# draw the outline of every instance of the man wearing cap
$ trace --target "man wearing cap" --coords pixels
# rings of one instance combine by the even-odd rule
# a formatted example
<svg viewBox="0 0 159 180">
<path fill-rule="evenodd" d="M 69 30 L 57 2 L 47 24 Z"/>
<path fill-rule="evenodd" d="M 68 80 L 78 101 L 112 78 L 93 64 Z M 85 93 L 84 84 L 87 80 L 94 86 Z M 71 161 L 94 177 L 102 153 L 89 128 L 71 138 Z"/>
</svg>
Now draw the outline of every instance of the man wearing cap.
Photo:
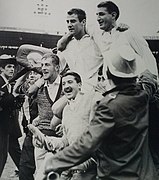
<svg viewBox="0 0 159 180">
<path fill-rule="evenodd" d="M 9 83 L 9 79 L 12 78 L 13 74 L 14 74 L 14 70 L 16 62 L 15 58 L 10 57 L 12 56 L 6 55 L 1 55 L 0 58 L 0 68 L 1 72 L 0 77 L 0 177 L 7 159 L 8 150 L 9 142 L 9 134 L 11 131 L 12 124 L 14 124 L 13 119 L 14 119 L 13 114 L 13 110 L 18 109 L 21 107 L 24 99 L 19 97 L 20 96 L 15 97 L 12 95 L 11 90 L 11 86 Z"/>
<path fill-rule="evenodd" d="M 153 162 L 148 147 L 148 107 L 148 94 L 137 84 L 136 79 L 139 73 L 138 67 L 136 64 L 139 58 L 129 46 L 124 46 L 115 51 L 111 52 L 109 55 L 108 67 L 106 72 L 110 86 L 109 91 L 105 92 L 102 100 L 97 102 L 97 106 L 93 120 L 81 137 L 70 146 L 59 152 L 47 160 L 45 166 L 45 172 L 47 175 L 50 171 L 61 173 L 62 171 L 74 166 L 86 160 L 94 153 L 94 157 L 97 162 L 97 172 L 99 180 L 126 180 L 130 179 L 137 180 L 156 180 L 157 177 Z M 126 51 L 122 52 L 124 48 Z"/>
</svg>

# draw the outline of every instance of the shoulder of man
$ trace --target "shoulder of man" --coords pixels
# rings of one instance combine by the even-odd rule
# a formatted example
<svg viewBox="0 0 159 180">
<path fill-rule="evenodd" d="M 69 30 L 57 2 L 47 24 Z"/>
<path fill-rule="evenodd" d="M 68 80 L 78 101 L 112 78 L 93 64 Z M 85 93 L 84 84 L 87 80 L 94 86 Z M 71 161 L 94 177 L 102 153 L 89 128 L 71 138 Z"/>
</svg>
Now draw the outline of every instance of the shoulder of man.
<svg viewBox="0 0 159 180">
<path fill-rule="evenodd" d="M 97 105 L 98 104 L 102 103 L 101 104 L 105 103 L 103 104 L 108 104 L 113 101 L 116 100 L 116 99 L 118 95 L 119 91 L 114 91 L 116 92 L 111 92 L 107 94 L 105 94 L 107 93 L 103 94 L 103 98 L 99 101 L 97 101 Z"/>
</svg>

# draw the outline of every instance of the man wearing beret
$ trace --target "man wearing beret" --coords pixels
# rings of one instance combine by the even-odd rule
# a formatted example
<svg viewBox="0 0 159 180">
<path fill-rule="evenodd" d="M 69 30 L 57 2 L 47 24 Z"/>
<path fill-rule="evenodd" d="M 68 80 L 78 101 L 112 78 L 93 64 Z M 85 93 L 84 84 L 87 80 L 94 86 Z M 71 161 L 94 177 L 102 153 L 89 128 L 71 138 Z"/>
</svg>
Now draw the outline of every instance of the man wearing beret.
<svg viewBox="0 0 159 180">
<path fill-rule="evenodd" d="M 9 142 L 9 133 L 11 129 L 12 122 L 14 118 L 13 115 L 13 110 L 20 108 L 23 102 L 23 98 L 18 97 L 20 96 L 14 97 L 13 94 L 11 92 L 11 86 L 9 82 L 9 78 L 10 80 L 13 76 L 15 68 L 16 61 L 15 58 L 12 57 L 8 55 L 1 55 L 0 58 L 0 68 L 1 72 L 0 77 L 0 177 L 2 173 L 7 159 L 8 150 Z"/>
</svg>

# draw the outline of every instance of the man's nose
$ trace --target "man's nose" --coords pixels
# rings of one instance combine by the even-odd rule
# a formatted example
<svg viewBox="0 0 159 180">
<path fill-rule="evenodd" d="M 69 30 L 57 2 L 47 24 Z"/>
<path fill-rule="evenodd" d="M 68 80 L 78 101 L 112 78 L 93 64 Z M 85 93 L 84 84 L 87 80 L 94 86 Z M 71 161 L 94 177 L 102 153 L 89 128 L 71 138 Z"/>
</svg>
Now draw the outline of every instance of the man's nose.
<svg viewBox="0 0 159 180">
<path fill-rule="evenodd" d="M 71 27 L 72 25 L 71 21 L 68 21 L 67 24 L 68 27 Z"/>
<path fill-rule="evenodd" d="M 12 66 L 11 71 L 14 71 L 14 67 L 13 68 Z"/>
<path fill-rule="evenodd" d="M 99 15 L 97 15 L 97 21 L 99 21 L 101 19 Z"/>
<path fill-rule="evenodd" d="M 41 65 L 43 66 L 41 67 L 43 70 L 47 68 L 46 67 L 45 65 Z"/>
</svg>

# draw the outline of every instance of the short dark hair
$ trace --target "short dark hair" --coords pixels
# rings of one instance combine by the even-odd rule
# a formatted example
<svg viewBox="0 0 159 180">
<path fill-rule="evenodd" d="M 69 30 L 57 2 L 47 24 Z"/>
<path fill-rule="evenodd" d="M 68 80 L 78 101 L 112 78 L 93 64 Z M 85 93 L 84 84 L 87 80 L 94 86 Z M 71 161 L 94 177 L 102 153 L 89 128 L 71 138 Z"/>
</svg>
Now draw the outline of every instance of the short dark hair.
<svg viewBox="0 0 159 180">
<path fill-rule="evenodd" d="M 111 79 L 114 83 L 116 85 L 126 84 L 135 83 L 137 78 L 138 77 L 129 78 L 125 78 L 114 76 L 110 71 L 108 67 L 106 72 L 108 79 Z"/>
<path fill-rule="evenodd" d="M 84 10 L 77 8 L 73 8 L 66 13 L 69 15 L 76 14 L 77 15 L 80 22 L 85 19 L 86 19 L 86 14 Z"/>
<path fill-rule="evenodd" d="M 116 21 L 118 18 L 120 13 L 119 9 L 117 5 L 111 1 L 105 1 L 100 3 L 96 6 L 99 8 L 103 7 L 107 8 L 107 10 L 109 13 L 116 12 L 117 16 L 116 14 Z"/>
<path fill-rule="evenodd" d="M 71 71 L 67 72 L 62 76 L 62 78 L 70 75 L 74 77 L 77 83 L 82 83 L 81 78 L 79 74 L 75 72 L 69 72 Z"/>
<path fill-rule="evenodd" d="M 52 59 L 52 63 L 55 65 L 59 65 L 60 59 L 59 61 L 59 57 L 55 54 L 50 52 L 51 53 L 47 53 L 43 55 L 42 59 L 52 58 L 50 59 Z"/>
</svg>

